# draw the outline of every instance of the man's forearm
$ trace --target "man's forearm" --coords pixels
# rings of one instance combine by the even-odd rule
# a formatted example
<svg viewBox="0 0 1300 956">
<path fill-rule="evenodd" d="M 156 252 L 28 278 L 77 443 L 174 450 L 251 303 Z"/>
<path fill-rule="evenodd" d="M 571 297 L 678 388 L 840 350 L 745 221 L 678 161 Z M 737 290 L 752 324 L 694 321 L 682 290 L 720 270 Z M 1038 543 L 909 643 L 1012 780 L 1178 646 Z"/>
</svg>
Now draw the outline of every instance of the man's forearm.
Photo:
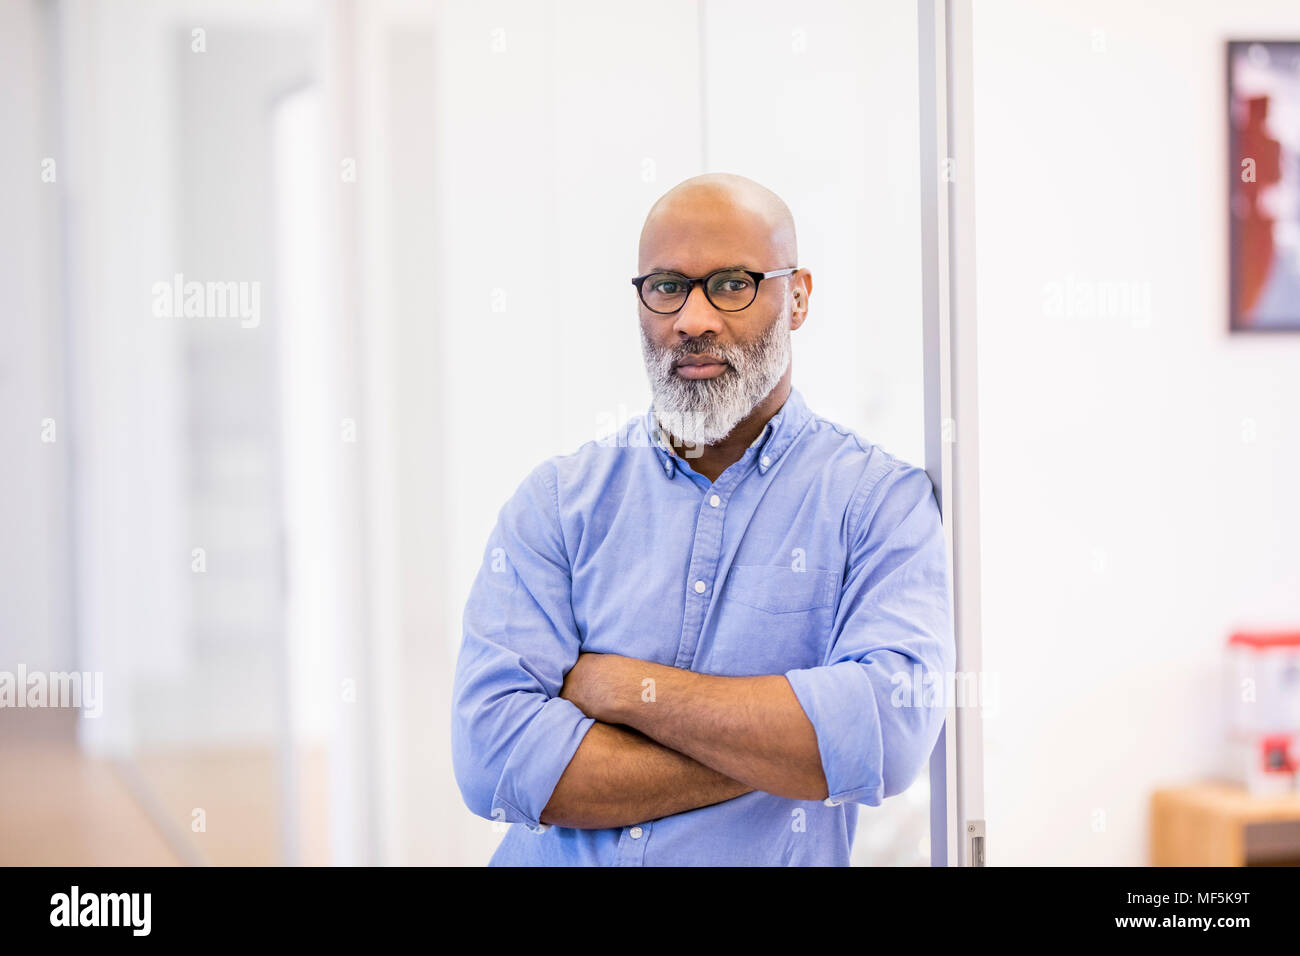
<svg viewBox="0 0 1300 956">
<path fill-rule="evenodd" d="M 828 794 L 815 730 L 784 675 L 729 677 L 711 675 L 616 655 L 596 655 L 588 715 L 607 722 L 624 724 L 726 776 L 757 789 L 780 796 L 803 800 L 825 799 Z"/>
<path fill-rule="evenodd" d="M 542 823 L 585 829 L 626 826 L 725 801 L 754 789 L 634 731 L 598 721 L 591 726 L 564 772 L 540 818 Z"/>
</svg>

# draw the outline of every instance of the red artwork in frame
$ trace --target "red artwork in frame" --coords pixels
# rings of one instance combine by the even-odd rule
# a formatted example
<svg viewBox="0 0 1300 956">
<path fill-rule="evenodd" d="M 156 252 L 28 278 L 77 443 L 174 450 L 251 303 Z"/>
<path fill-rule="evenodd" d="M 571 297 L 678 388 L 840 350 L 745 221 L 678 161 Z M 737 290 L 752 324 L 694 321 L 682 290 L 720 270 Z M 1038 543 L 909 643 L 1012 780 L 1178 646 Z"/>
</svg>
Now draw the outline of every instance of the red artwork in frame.
<svg viewBox="0 0 1300 956">
<path fill-rule="evenodd" d="M 1300 331 L 1300 41 L 1230 41 L 1227 46 L 1230 182 L 1230 331 Z"/>
</svg>

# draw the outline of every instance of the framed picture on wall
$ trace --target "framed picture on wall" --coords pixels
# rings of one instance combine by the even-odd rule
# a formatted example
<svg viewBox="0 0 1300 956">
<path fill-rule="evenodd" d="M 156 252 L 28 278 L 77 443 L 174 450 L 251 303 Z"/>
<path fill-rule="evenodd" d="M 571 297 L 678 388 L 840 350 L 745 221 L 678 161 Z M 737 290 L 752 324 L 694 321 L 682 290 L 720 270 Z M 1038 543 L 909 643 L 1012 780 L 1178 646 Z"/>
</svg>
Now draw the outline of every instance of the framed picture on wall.
<svg viewBox="0 0 1300 956">
<path fill-rule="evenodd" d="M 1269 41 L 1229 41 L 1227 52 L 1228 108 L 1229 115 L 1230 331 L 1300 331 L 1300 41 Z"/>
</svg>

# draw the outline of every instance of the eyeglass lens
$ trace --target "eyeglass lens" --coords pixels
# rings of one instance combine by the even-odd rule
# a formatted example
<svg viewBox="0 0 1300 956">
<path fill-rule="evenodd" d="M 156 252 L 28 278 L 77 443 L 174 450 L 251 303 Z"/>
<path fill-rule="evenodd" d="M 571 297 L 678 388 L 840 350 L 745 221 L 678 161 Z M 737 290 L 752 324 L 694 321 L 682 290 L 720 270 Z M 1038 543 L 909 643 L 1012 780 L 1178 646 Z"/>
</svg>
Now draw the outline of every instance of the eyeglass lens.
<svg viewBox="0 0 1300 956">
<path fill-rule="evenodd" d="M 707 297 L 716 308 L 725 311 L 740 311 L 752 303 L 756 296 L 757 282 L 747 273 L 738 269 L 712 274 L 704 285 Z M 662 272 L 649 275 L 641 285 L 641 297 L 647 308 L 660 313 L 674 313 L 683 306 L 690 288 L 690 281 L 676 273 Z"/>
</svg>

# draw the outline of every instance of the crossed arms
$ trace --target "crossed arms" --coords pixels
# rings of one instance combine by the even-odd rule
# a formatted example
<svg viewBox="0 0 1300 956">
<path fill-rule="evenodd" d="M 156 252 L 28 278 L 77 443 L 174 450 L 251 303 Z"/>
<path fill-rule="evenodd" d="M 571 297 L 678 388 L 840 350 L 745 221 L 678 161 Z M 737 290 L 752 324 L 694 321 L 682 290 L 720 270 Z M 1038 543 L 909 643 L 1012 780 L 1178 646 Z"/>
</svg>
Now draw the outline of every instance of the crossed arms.
<svg viewBox="0 0 1300 956">
<path fill-rule="evenodd" d="M 759 791 L 788 799 L 872 805 L 907 788 L 924 765 L 942 726 L 945 707 L 915 702 L 907 690 L 951 673 L 955 658 L 943 531 L 931 485 L 924 471 L 884 461 L 865 478 L 850 520 L 846 569 L 824 663 L 764 676 L 715 676 L 614 654 L 583 653 L 584 640 L 574 619 L 572 571 L 561 528 L 554 467 L 539 465 L 502 509 L 466 607 L 452 698 L 452 759 L 458 785 L 470 811 L 482 817 L 539 830 L 545 823 L 580 829 L 617 827 L 661 818 Z"/>
<path fill-rule="evenodd" d="M 815 731 L 785 676 L 728 677 L 708 675 L 618 655 L 583 653 L 566 676 L 560 694 L 597 722 L 592 725 L 560 778 L 540 818 L 543 823 L 579 828 L 621 827 L 717 803 L 756 790 L 800 800 L 826 799 L 827 787 Z"/>
</svg>

